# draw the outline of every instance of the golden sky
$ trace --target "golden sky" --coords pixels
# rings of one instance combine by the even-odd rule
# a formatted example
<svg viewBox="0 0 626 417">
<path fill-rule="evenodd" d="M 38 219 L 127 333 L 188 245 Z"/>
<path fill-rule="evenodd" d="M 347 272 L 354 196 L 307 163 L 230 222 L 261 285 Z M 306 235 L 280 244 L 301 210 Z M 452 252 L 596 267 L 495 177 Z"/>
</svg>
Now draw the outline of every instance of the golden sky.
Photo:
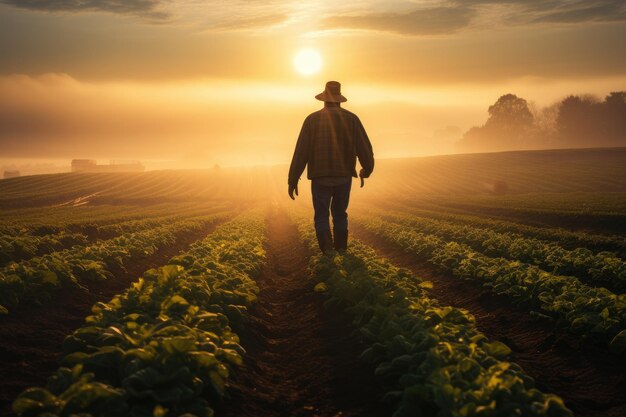
<svg viewBox="0 0 626 417">
<path fill-rule="evenodd" d="M 269 163 L 288 162 L 303 118 L 321 105 L 313 98 L 330 78 L 342 82 L 348 108 L 359 115 L 368 131 L 378 158 L 454 152 L 454 142 L 467 128 L 485 122 L 487 107 L 503 94 L 512 92 L 539 106 L 549 105 L 569 94 L 591 93 L 602 97 L 611 91 L 626 89 L 626 6 L 624 1 L 570 0 L 526 1 L 449 1 L 308 1 L 92 0 L 0 0 L 0 158 L 129 158 L 176 161 L 189 167 L 211 164 Z M 320 72 L 306 77 L 293 69 L 293 56 L 304 47 L 318 50 L 323 60 Z"/>
</svg>

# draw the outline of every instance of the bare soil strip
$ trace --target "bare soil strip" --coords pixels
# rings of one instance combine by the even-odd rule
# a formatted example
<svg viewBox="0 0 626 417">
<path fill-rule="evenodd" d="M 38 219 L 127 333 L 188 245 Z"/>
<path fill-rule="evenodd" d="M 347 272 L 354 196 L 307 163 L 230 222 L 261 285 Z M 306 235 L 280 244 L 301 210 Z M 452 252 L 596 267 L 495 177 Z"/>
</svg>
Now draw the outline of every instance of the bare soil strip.
<svg viewBox="0 0 626 417">
<path fill-rule="evenodd" d="M 45 385 L 47 378 L 57 369 L 62 343 L 65 337 L 82 325 L 86 316 L 90 314 L 92 305 L 100 301 L 107 301 L 115 295 L 121 293 L 140 277 L 142 273 L 151 268 L 159 267 L 193 243 L 211 233 L 219 223 L 219 221 L 197 232 L 181 236 L 174 245 L 159 250 L 152 256 L 130 262 L 125 269 L 112 271 L 114 278 L 103 282 L 89 284 L 89 291 L 82 291 L 78 289 L 70 289 L 57 292 L 54 300 L 44 306 L 22 306 L 7 316 L 0 318 L 0 369 L 2 373 L 0 380 L 0 416 L 10 416 L 11 403 L 20 392 L 29 387 Z"/>
<path fill-rule="evenodd" d="M 412 254 L 408 253 L 379 237 L 352 223 L 351 231 L 360 240 L 374 247 L 379 254 L 389 259 L 396 265 L 408 268 L 416 275 L 433 282 L 432 296 L 443 304 L 467 309 L 475 316 L 478 328 L 490 338 L 504 342 L 513 350 L 512 360 L 522 366 L 525 371 L 536 380 L 537 387 L 544 391 L 557 394 L 565 400 L 567 406 L 578 416 L 593 417 L 626 416 L 626 359 L 610 354 L 606 348 L 592 345 L 562 331 L 556 330 L 549 320 L 532 317 L 528 313 L 512 306 L 509 298 L 486 293 L 475 283 L 459 279 L 427 265 Z"/>
<path fill-rule="evenodd" d="M 230 396 L 215 415 L 237 417 L 318 416 L 322 417 L 375 416 L 379 417 L 390 414 L 382 409 L 378 401 L 382 392 L 374 378 L 373 369 L 358 360 L 363 348 L 347 316 L 339 311 L 330 311 L 323 306 L 326 297 L 313 291 L 314 284 L 307 269 L 310 255 L 299 239 L 297 230 L 283 211 L 272 209 L 267 220 L 267 245 L 268 263 L 257 280 L 260 289 L 259 300 L 250 311 L 250 321 L 235 330 L 241 335 L 242 344 L 247 351 L 243 368 L 237 370 L 231 379 Z"/>
</svg>

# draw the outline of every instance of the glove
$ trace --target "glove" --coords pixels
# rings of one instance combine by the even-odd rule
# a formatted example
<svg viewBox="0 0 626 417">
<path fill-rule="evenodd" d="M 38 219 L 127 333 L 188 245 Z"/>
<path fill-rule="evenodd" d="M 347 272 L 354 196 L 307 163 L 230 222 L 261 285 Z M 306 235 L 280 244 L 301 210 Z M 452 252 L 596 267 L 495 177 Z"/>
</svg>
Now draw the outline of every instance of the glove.
<svg viewBox="0 0 626 417">
<path fill-rule="evenodd" d="M 298 186 L 297 182 L 294 184 L 289 184 L 288 191 L 289 197 L 293 200 L 295 200 L 294 193 L 295 191 L 295 195 L 298 196 Z"/>
</svg>

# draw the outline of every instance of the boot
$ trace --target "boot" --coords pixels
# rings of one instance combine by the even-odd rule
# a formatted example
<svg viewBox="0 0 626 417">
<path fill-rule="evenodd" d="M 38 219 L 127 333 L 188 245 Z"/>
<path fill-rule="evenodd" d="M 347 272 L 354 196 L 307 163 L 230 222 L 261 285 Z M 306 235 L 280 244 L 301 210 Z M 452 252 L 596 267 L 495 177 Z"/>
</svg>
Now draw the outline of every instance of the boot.
<svg viewBox="0 0 626 417">
<path fill-rule="evenodd" d="M 347 250 L 348 230 L 336 230 L 335 228 L 334 233 L 334 247 L 336 251 L 340 252 L 344 252 Z"/>
<path fill-rule="evenodd" d="M 333 242 L 331 232 L 330 230 L 324 230 L 326 231 L 316 232 L 316 234 L 317 238 L 320 249 L 323 254 L 333 249 Z"/>
</svg>

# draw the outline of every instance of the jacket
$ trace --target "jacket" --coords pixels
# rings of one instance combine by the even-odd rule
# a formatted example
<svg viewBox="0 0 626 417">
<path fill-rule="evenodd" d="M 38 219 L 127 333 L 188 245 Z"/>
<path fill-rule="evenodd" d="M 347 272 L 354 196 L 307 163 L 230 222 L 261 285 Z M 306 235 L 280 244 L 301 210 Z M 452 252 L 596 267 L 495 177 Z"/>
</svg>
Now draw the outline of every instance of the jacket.
<svg viewBox="0 0 626 417">
<path fill-rule="evenodd" d="M 308 180 L 322 177 L 357 177 L 356 168 L 357 157 L 364 171 L 364 178 L 369 177 L 374 168 L 374 159 L 372 145 L 359 118 L 354 114 L 338 106 L 329 106 L 311 114 L 305 119 L 299 135 L 289 171 L 288 183 L 292 185 L 297 183 L 305 168 L 308 164 L 307 175 Z"/>
</svg>

